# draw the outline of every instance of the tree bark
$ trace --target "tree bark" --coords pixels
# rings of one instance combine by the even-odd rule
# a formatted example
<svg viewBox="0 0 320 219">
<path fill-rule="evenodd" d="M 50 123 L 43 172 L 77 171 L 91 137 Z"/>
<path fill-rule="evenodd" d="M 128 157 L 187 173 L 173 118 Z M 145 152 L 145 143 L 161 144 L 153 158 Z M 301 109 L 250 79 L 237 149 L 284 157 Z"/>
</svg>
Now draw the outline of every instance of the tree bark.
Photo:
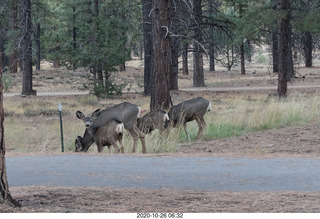
<svg viewBox="0 0 320 219">
<path fill-rule="evenodd" d="M 18 14 L 16 1 L 12 1 L 11 5 L 12 11 L 12 31 L 14 31 L 15 32 L 18 28 Z M 10 66 L 10 72 L 12 73 L 16 73 L 18 70 L 18 55 L 17 48 L 14 48 L 12 54 L 11 53 Z"/>
<path fill-rule="evenodd" d="M 170 90 L 178 90 L 178 64 L 179 52 L 178 45 L 179 43 L 177 38 L 173 37 L 170 42 L 171 44 L 171 56 L 170 73 Z"/>
<path fill-rule="evenodd" d="M 149 15 L 152 8 L 152 0 L 141 0 L 142 5 L 143 23 L 144 46 L 144 94 L 146 95 L 150 95 L 151 93 L 151 80 L 153 72 L 152 69 L 153 64 L 152 51 L 153 51 L 152 44 L 152 33 L 151 16 Z"/>
<path fill-rule="evenodd" d="M 171 53 L 170 73 L 170 90 L 178 90 L 178 77 L 179 49 L 180 39 L 176 37 L 171 37 L 170 41 Z M 170 26 L 171 32 L 176 33 L 179 25 L 178 22 L 178 17 L 176 11 L 175 13 L 175 8 L 171 8 L 170 15 L 171 25 Z"/>
<path fill-rule="evenodd" d="M 290 4 L 290 0 L 281 0 L 280 6 L 280 10 L 287 14 L 281 19 L 280 24 L 280 29 L 279 50 L 279 63 L 278 84 L 278 96 L 281 97 L 286 97 L 287 91 L 287 77 L 289 69 L 288 63 L 289 49 L 289 37 L 290 39 L 289 32 L 290 34 L 289 25 L 289 21 L 290 23 L 289 16 Z"/>
<path fill-rule="evenodd" d="M 205 87 L 204 79 L 203 62 L 203 56 L 202 49 L 199 45 L 194 42 L 193 44 L 194 54 L 193 52 L 194 58 L 194 67 L 193 82 L 193 86 L 196 87 Z M 193 11 L 195 16 L 194 28 L 195 40 L 196 40 L 200 43 L 202 43 L 202 32 L 200 24 L 201 24 L 202 18 L 202 0 L 194 0 L 193 3 L 194 7 Z"/>
<path fill-rule="evenodd" d="M 37 23 L 36 38 L 35 42 L 36 40 L 36 69 L 39 70 L 40 70 L 41 54 L 40 39 L 40 23 Z"/>
<path fill-rule="evenodd" d="M 279 42 L 278 38 L 279 34 L 277 33 L 272 33 L 272 50 L 273 66 L 273 72 L 279 72 L 279 46 L 278 48 Z"/>
<path fill-rule="evenodd" d="M 274 25 L 272 36 L 272 56 L 273 72 L 279 72 L 279 26 L 277 22 L 275 22 Z M 277 11 L 278 9 L 277 5 L 278 1 L 279 0 L 272 0 L 273 8 L 273 10 Z"/>
<path fill-rule="evenodd" d="M 22 55 L 22 91 L 21 95 L 25 96 L 26 95 L 36 95 L 36 91 L 34 89 L 33 91 L 32 80 L 32 39 L 31 14 L 31 4 L 30 0 L 23 0 L 22 3 L 22 19 L 21 23 L 22 39 L 22 51 L 21 49 Z"/>
<path fill-rule="evenodd" d="M 305 67 L 312 67 L 312 36 L 310 32 L 308 31 L 306 32 L 305 33 L 305 40 L 304 44 L 305 60 Z"/>
<path fill-rule="evenodd" d="M 212 25 L 210 25 L 209 28 L 209 71 L 215 71 L 215 50 L 214 45 L 215 47 L 214 36 L 214 29 Z M 213 13 L 214 1 L 209 1 L 209 14 L 212 15 L 213 15 Z"/>
<path fill-rule="evenodd" d="M 240 51 L 241 65 L 241 75 L 245 75 L 245 57 L 244 44 L 243 40 L 244 42 L 244 39 L 241 39 Z M 239 4 L 239 9 L 240 19 L 243 15 L 243 6 L 240 2 Z"/>
<path fill-rule="evenodd" d="M 187 75 L 189 74 L 188 65 L 188 44 L 187 42 L 183 44 L 182 59 L 182 69 L 183 75 Z"/>
<path fill-rule="evenodd" d="M 243 38 L 240 46 L 241 65 L 241 75 L 245 75 L 245 56 L 244 47 Z"/>
<path fill-rule="evenodd" d="M 170 86 L 169 82 L 170 66 L 170 39 L 167 33 L 167 29 L 170 25 L 169 8 L 170 4 L 170 0 L 153 0 L 152 23 L 152 28 L 153 50 L 153 70 L 154 76 L 152 82 L 151 96 L 150 105 L 150 110 L 162 109 L 167 110 L 170 106 Z"/>
<path fill-rule="evenodd" d="M 9 186 L 7 180 L 6 167 L 5 156 L 6 148 L 5 150 L 4 129 L 4 120 L 3 99 L 3 93 L 2 72 L 2 52 L 0 49 L 0 204 L 6 203 L 10 204 L 14 206 L 20 206 L 19 202 L 14 199 L 11 195 L 9 191 Z M 0 33 L 0 45 L 2 42 L 2 38 Z"/>
</svg>

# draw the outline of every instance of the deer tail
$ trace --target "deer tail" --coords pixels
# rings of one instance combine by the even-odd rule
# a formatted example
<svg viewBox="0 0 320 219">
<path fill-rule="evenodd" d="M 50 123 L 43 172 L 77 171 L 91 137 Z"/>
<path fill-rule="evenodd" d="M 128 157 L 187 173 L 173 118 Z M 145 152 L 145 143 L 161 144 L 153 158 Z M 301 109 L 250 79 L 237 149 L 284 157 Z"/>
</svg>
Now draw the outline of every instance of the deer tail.
<svg viewBox="0 0 320 219">
<path fill-rule="evenodd" d="M 124 124 L 122 123 L 121 123 L 117 125 L 116 130 L 117 133 L 123 133 L 124 128 Z"/>
<path fill-rule="evenodd" d="M 164 122 L 169 121 L 170 120 L 168 114 L 166 113 L 163 118 Z"/>
<path fill-rule="evenodd" d="M 212 106 L 210 101 L 209 104 L 207 108 L 207 112 L 212 110 Z"/>
<path fill-rule="evenodd" d="M 137 119 L 141 118 L 141 114 L 142 112 L 140 107 L 138 107 L 138 110 Z"/>
</svg>

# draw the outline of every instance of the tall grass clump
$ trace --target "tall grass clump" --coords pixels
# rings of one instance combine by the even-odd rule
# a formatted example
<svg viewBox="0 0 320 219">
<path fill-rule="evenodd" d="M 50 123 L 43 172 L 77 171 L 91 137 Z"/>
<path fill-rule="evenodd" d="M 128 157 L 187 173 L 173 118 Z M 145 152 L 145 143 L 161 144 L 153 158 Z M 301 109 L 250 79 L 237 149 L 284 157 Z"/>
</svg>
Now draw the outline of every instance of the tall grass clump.
<svg viewBox="0 0 320 219">
<path fill-rule="evenodd" d="M 254 100 L 243 97 L 236 99 L 227 105 L 217 110 L 214 109 L 212 114 L 208 113 L 206 116 L 206 120 L 208 125 L 204 137 L 208 139 L 223 138 L 241 135 L 248 132 L 272 129 L 277 128 L 296 125 L 304 125 L 310 123 L 320 122 L 320 98 L 316 96 L 297 94 L 293 94 L 285 99 L 280 99 L 276 97 L 263 96 Z"/>
</svg>

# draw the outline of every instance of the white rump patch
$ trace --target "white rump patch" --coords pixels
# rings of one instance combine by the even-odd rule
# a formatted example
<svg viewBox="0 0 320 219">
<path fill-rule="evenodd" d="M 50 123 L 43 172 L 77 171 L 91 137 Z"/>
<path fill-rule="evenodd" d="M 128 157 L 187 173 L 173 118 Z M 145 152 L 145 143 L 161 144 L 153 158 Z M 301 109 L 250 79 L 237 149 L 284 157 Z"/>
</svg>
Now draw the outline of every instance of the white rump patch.
<svg viewBox="0 0 320 219">
<path fill-rule="evenodd" d="M 169 121 L 170 120 L 168 114 L 166 113 L 163 118 L 164 122 Z"/>
<path fill-rule="evenodd" d="M 121 123 L 117 125 L 116 130 L 117 133 L 123 133 L 124 128 L 124 124 L 122 123 Z"/>
<path fill-rule="evenodd" d="M 210 101 L 209 104 L 207 108 L 207 112 L 212 110 L 212 106 Z"/>
<path fill-rule="evenodd" d="M 138 111 L 137 118 L 141 118 L 141 111 L 140 107 L 138 107 L 139 113 Z"/>
</svg>

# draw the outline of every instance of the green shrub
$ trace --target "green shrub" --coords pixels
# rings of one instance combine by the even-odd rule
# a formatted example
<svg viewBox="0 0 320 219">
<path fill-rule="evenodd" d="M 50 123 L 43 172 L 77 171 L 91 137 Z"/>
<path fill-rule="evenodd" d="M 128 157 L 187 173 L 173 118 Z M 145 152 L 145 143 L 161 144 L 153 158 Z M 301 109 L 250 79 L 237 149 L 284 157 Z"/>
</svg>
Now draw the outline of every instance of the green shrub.
<svg viewBox="0 0 320 219">
<path fill-rule="evenodd" d="M 5 92 L 9 91 L 13 86 L 13 82 L 12 77 L 10 74 L 3 74 L 2 78 L 3 82 L 3 87 Z"/>
</svg>

